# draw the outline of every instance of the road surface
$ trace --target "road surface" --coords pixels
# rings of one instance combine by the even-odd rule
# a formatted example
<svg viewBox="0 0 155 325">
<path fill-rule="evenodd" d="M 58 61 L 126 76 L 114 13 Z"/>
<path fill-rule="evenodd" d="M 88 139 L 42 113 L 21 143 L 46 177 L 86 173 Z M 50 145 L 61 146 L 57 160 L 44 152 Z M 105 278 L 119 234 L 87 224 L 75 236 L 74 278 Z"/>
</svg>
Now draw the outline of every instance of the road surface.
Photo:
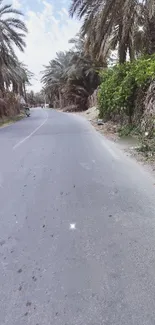
<svg viewBox="0 0 155 325">
<path fill-rule="evenodd" d="M 70 115 L 52 111 L 45 111 L 39 108 L 32 111 L 31 117 L 23 120 L 0 130 L 0 259 L 0 325 L 145 325 L 155 325 L 155 188 L 153 179 L 143 169 L 117 149 L 116 145 L 103 138 L 80 116 Z"/>
</svg>

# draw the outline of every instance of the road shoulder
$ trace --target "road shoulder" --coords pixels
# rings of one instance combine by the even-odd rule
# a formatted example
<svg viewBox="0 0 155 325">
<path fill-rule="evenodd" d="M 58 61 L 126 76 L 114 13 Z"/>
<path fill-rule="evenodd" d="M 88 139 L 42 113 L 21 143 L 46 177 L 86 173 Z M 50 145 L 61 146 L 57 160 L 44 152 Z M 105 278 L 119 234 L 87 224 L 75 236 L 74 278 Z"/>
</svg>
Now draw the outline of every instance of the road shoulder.
<svg viewBox="0 0 155 325">
<path fill-rule="evenodd" d="M 152 157 L 146 157 L 135 149 L 138 147 L 139 143 L 138 139 L 135 137 L 131 137 L 121 138 L 119 135 L 118 131 L 119 125 L 114 123 L 110 121 L 110 122 L 103 123 L 102 125 L 98 125 L 98 111 L 96 107 L 92 107 L 93 108 L 89 108 L 88 111 L 76 113 L 82 116 L 88 120 L 96 130 L 98 132 L 104 136 L 109 140 L 115 143 L 117 147 L 123 151 L 126 155 L 132 158 L 136 161 L 148 171 L 149 171 L 154 178 L 155 176 L 155 159 Z"/>
<path fill-rule="evenodd" d="M 25 114 L 23 113 L 21 113 L 15 116 L 9 117 L 4 117 L 0 119 L 0 129 L 3 128 L 7 127 L 12 124 L 23 119 L 25 116 Z"/>
</svg>

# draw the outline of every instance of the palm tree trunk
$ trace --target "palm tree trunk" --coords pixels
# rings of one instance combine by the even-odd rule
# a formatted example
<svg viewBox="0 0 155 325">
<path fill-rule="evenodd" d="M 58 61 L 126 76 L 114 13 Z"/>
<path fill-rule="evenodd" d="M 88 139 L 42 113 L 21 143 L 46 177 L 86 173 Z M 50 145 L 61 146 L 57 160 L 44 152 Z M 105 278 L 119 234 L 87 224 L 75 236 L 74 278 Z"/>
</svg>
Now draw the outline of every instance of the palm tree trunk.
<svg viewBox="0 0 155 325">
<path fill-rule="evenodd" d="M 22 96 L 24 96 L 23 91 L 23 86 L 20 82 L 20 84 L 18 84 L 18 93 Z"/>
<path fill-rule="evenodd" d="M 120 42 L 119 47 L 119 63 L 122 64 L 126 62 L 126 48 L 125 44 L 121 44 Z"/>
<path fill-rule="evenodd" d="M 135 53 L 132 45 L 130 46 L 129 47 L 129 53 L 130 61 L 134 61 L 135 59 Z"/>
<path fill-rule="evenodd" d="M 126 46 L 124 42 L 123 40 L 122 42 L 122 28 L 123 30 L 122 25 L 120 22 L 119 27 L 119 46 L 118 51 L 119 59 L 119 63 L 122 64 L 126 62 Z"/>
<path fill-rule="evenodd" d="M 59 88 L 59 104 L 61 110 L 62 108 L 62 99 L 61 90 Z"/>
<path fill-rule="evenodd" d="M 12 87 L 14 93 L 18 94 L 18 87 L 17 83 L 13 82 Z"/>
<path fill-rule="evenodd" d="M 152 18 L 148 19 L 147 28 L 148 31 L 147 32 L 149 40 L 149 44 L 147 53 L 150 55 L 155 53 L 155 16 L 152 16 Z"/>
<path fill-rule="evenodd" d="M 3 97 L 4 97 L 4 93 L 5 89 L 4 86 L 4 82 L 1 72 L 0 73 L 0 90 Z"/>
<path fill-rule="evenodd" d="M 23 93 L 25 101 L 27 102 L 27 96 L 25 83 L 23 83 L 22 87 L 23 85 L 22 89 L 23 87 Z"/>
</svg>

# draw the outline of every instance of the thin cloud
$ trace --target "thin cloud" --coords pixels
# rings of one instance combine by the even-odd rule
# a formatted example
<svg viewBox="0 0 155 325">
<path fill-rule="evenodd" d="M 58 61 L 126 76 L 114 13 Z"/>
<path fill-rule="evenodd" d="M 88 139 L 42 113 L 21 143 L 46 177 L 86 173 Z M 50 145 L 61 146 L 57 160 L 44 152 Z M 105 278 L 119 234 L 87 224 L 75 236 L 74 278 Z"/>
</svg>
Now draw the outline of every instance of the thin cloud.
<svg viewBox="0 0 155 325">
<path fill-rule="evenodd" d="M 61 10 L 57 11 L 49 2 L 44 0 L 42 3 L 42 10 L 39 11 L 27 10 L 26 15 L 26 22 L 29 32 L 27 36 L 27 47 L 24 54 L 20 53 L 18 55 L 22 61 L 26 63 L 31 71 L 35 73 L 35 77 L 32 82 L 34 90 L 38 91 L 41 87 L 40 80 L 40 71 L 43 70 L 43 65 L 47 65 L 49 61 L 55 57 L 57 51 L 66 50 L 72 45 L 68 44 L 68 40 L 74 37 L 77 32 L 79 31 L 80 25 L 78 21 L 70 19 L 67 11 L 63 4 Z M 17 5 L 20 0 L 13 0 Z"/>
</svg>

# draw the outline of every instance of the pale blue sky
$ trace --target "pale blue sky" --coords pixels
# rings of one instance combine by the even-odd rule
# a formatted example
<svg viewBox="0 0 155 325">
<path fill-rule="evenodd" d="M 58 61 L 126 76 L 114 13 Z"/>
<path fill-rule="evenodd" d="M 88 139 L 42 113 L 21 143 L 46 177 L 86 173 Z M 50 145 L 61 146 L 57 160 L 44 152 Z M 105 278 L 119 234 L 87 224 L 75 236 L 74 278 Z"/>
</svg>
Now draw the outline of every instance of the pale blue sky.
<svg viewBox="0 0 155 325">
<path fill-rule="evenodd" d="M 22 6 L 30 9 L 35 11 L 39 11 L 43 10 L 44 5 L 42 0 L 16 0 L 12 1 L 14 2 L 16 6 Z M 68 10 L 70 3 L 70 1 L 68 0 L 50 0 L 48 1 L 53 7 L 55 11 L 55 15 L 56 13 L 57 15 L 56 11 L 62 10 L 60 9 L 63 7 L 64 7 Z"/>
<path fill-rule="evenodd" d="M 79 30 L 80 26 L 80 22 L 70 18 L 68 14 L 68 10 L 70 2 L 70 0 L 12 0 L 13 6 L 19 9 L 25 13 L 25 19 L 29 32 L 27 38 L 27 46 L 26 50 L 24 54 L 19 54 L 21 60 L 25 62 L 28 66 L 30 70 L 34 72 L 36 76 L 33 82 L 33 86 L 35 90 L 39 90 L 41 87 L 39 80 L 40 77 L 39 72 L 43 69 L 43 65 L 48 64 L 49 60 L 55 57 L 56 52 L 63 50 L 67 50 L 69 47 L 68 40 L 73 37 Z"/>
</svg>

